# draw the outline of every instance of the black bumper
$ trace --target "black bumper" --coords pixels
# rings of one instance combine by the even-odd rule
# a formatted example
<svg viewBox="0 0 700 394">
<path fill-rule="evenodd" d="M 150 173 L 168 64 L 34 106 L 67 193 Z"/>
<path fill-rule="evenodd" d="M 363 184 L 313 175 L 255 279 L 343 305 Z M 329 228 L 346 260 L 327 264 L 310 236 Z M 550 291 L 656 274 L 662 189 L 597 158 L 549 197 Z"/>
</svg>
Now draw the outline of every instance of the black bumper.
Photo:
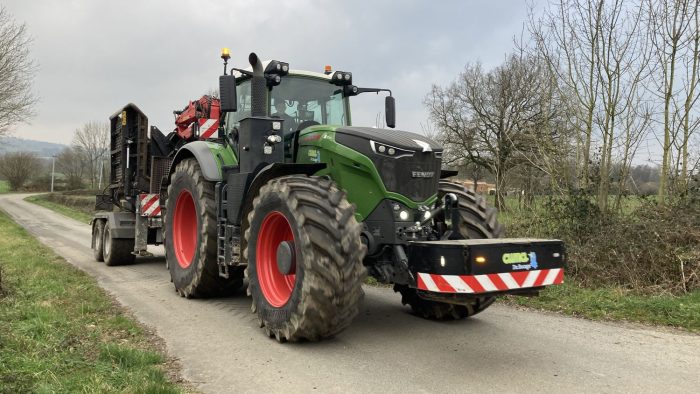
<svg viewBox="0 0 700 394">
<path fill-rule="evenodd" d="M 562 283 L 566 258 L 564 243 L 559 240 L 527 239 L 473 239 L 469 240 L 430 241 L 410 243 L 408 247 L 409 268 L 416 281 L 415 288 L 422 291 L 437 293 L 476 295 L 492 293 L 516 293 Z"/>
</svg>

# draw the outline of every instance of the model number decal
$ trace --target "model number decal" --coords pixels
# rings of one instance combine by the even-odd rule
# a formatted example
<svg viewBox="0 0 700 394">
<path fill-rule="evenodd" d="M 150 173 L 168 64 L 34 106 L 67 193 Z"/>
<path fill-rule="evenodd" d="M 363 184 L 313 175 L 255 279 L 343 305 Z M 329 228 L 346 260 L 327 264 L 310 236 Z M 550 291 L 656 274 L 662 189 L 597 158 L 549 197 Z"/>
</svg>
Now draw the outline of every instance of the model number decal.
<svg viewBox="0 0 700 394">
<path fill-rule="evenodd" d="M 433 171 L 412 171 L 412 177 L 415 178 L 431 178 L 434 176 L 435 172 Z"/>
</svg>

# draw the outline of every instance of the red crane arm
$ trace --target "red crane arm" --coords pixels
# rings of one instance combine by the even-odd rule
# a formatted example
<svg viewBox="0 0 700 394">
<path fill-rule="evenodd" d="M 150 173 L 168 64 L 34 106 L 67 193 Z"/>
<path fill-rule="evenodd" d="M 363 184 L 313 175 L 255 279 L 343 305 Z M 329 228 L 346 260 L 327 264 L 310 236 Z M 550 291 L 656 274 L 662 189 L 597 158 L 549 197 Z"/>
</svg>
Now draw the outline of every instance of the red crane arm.
<svg viewBox="0 0 700 394">
<path fill-rule="evenodd" d="M 191 140 L 195 138 L 204 139 L 209 138 L 218 129 L 220 114 L 220 99 L 205 94 L 197 101 L 190 101 L 186 107 L 178 114 L 175 121 L 177 134 L 182 138 L 186 140 Z"/>
</svg>

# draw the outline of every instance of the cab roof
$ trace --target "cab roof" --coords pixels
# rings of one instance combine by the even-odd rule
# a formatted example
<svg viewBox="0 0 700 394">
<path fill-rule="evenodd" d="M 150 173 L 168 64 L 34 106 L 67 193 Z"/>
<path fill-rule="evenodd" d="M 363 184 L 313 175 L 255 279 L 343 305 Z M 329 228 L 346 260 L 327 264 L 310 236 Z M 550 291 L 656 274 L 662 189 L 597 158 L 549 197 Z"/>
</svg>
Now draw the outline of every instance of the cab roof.
<svg viewBox="0 0 700 394">
<path fill-rule="evenodd" d="M 325 74 L 325 73 L 302 70 L 290 69 L 288 75 L 304 76 L 328 80 L 331 80 L 331 74 Z M 234 70 L 233 75 L 238 79 L 244 76 L 239 72 Z M 272 60 L 266 60 L 262 62 L 263 69 L 265 69 Z M 248 65 L 244 70 L 252 72 L 252 67 Z"/>
</svg>

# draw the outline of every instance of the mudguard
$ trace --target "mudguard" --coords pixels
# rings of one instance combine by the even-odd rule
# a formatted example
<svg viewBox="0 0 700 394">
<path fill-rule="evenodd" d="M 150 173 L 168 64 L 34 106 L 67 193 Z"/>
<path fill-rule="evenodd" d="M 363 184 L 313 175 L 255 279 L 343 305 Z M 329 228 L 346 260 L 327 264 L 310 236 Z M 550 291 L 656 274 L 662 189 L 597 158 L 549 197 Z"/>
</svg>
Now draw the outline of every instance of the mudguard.
<svg viewBox="0 0 700 394">
<path fill-rule="evenodd" d="M 195 141 L 186 144 L 180 148 L 173 159 L 170 169 L 171 174 L 179 162 L 187 158 L 194 157 L 199 164 L 203 175 L 206 180 L 214 182 L 222 181 L 223 177 L 221 168 L 225 165 L 237 165 L 237 162 L 230 150 L 226 149 L 223 145 L 206 141 Z"/>
<path fill-rule="evenodd" d="M 287 175 L 302 174 L 311 176 L 326 167 L 326 163 L 299 164 L 297 163 L 273 163 L 261 167 L 252 173 L 229 173 L 227 181 L 228 195 L 227 199 L 228 203 L 228 219 L 235 224 L 240 224 L 241 220 L 241 214 L 246 211 L 244 207 L 251 206 L 254 198 L 257 194 L 259 188 L 272 179 Z"/>
<path fill-rule="evenodd" d="M 113 238 L 118 239 L 133 239 L 135 236 L 135 229 L 136 215 L 131 212 L 97 212 L 91 222 L 91 226 L 94 226 L 95 220 L 106 220 L 110 227 L 110 230 Z"/>
</svg>

